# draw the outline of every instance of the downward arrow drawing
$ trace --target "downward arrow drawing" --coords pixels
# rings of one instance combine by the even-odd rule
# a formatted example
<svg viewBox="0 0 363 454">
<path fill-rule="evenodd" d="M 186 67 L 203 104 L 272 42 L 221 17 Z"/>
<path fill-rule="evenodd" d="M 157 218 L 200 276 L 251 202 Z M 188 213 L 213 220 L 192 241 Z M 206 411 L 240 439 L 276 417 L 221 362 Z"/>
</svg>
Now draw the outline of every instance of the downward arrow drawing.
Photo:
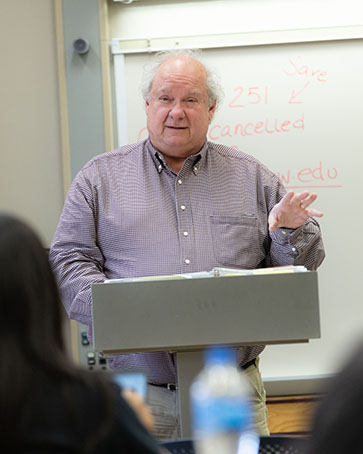
<svg viewBox="0 0 363 454">
<path fill-rule="evenodd" d="M 303 103 L 303 101 L 299 101 L 295 99 L 305 90 L 305 88 L 310 84 L 309 80 L 303 87 L 303 88 L 296 92 L 293 89 L 292 91 L 289 102 L 291 104 Z"/>
</svg>

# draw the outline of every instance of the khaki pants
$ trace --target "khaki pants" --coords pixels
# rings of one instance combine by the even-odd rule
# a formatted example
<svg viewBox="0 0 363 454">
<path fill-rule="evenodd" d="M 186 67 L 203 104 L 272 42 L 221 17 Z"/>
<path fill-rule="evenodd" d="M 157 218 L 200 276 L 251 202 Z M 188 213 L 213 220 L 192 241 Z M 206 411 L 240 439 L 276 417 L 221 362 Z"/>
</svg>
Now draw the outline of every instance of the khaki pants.
<svg viewBox="0 0 363 454">
<path fill-rule="evenodd" d="M 155 427 L 152 434 L 157 440 L 175 440 L 180 438 L 179 412 L 178 407 L 178 396 L 177 391 L 172 391 L 162 387 L 153 386 L 149 384 L 147 392 L 147 403 L 151 408 L 152 413 L 155 423 Z"/>
<path fill-rule="evenodd" d="M 177 391 L 171 391 L 164 388 L 151 385 L 148 385 L 148 396 L 147 403 L 150 405 L 155 422 L 155 430 L 152 432 L 156 439 L 161 440 L 170 440 L 180 438 L 180 434 L 178 400 Z M 266 394 L 259 369 L 259 358 L 256 358 L 256 365 L 252 365 L 241 372 L 245 374 L 251 383 L 253 391 L 252 401 L 254 406 L 255 412 L 256 431 L 261 435 L 269 435 L 267 419 Z"/>
<path fill-rule="evenodd" d="M 256 366 L 252 365 L 245 370 L 242 371 L 249 380 L 251 384 L 253 391 L 252 401 L 254 408 L 255 413 L 255 417 L 256 431 L 261 435 L 269 435 L 268 424 L 268 419 L 266 403 L 266 392 L 263 384 L 262 379 L 259 368 L 259 358 L 256 358 Z"/>
</svg>

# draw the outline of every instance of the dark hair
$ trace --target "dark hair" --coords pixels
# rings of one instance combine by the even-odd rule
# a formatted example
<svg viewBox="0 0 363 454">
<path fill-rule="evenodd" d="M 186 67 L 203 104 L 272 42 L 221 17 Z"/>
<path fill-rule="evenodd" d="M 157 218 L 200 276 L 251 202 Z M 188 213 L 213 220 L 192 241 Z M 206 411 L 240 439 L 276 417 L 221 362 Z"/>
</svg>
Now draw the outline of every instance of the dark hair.
<svg viewBox="0 0 363 454">
<path fill-rule="evenodd" d="M 22 434 L 32 417 L 31 399 L 47 383 L 56 383 L 61 394 L 67 395 L 67 387 L 75 383 L 80 383 L 93 388 L 101 395 L 105 394 L 105 415 L 99 417 L 101 422 L 107 424 L 108 393 L 107 388 L 97 376 L 77 368 L 67 356 L 63 338 L 63 310 L 55 278 L 49 264 L 46 251 L 36 233 L 22 221 L 6 214 L 0 214 L 0 409 L 0 429 L 2 446 L 13 445 L 15 440 L 21 440 Z M 91 442 L 91 438 L 83 443 Z M 105 426 L 99 429 L 105 431 Z"/>
<path fill-rule="evenodd" d="M 354 350 L 353 354 L 345 361 L 343 366 L 339 371 L 332 379 L 321 402 L 318 406 L 313 419 L 311 439 L 311 444 L 308 454 L 340 454 L 344 453 L 355 454 L 359 454 L 363 453 L 363 433 L 362 429 L 363 417 L 363 343 L 360 343 Z"/>
</svg>

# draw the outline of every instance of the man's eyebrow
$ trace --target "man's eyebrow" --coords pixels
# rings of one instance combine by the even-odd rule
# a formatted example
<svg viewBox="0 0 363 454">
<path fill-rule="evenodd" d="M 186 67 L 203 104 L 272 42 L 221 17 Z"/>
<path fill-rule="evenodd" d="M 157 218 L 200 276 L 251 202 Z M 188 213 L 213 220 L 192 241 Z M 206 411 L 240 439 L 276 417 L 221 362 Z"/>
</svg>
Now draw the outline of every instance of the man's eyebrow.
<svg viewBox="0 0 363 454">
<path fill-rule="evenodd" d="M 169 93 L 171 91 L 170 88 L 163 86 L 162 86 L 158 88 L 154 91 L 159 94 L 160 93 Z"/>
<path fill-rule="evenodd" d="M 183 96 L 184 99 L 190 97 L 203 98 L 204 96 L 203 92 L 200 90 L 196 89 L 192 89 L 191 91 L 185 94 L 185 96 Z M 156 89 L 154 93 L 157 96 L 164 95 L 164 94 L 169 96 L 172 91 L 169 87 L 165 86 L 161 86 Z"/>
<path fill-rule="evenodd" d="M 186 97 L 193 96 L 197 97 L 202 96 L 203 96 L 203 93 L 201 91 L 197 90 L 192 90 L 194 91 L 189 92 Z"/>
</svg>

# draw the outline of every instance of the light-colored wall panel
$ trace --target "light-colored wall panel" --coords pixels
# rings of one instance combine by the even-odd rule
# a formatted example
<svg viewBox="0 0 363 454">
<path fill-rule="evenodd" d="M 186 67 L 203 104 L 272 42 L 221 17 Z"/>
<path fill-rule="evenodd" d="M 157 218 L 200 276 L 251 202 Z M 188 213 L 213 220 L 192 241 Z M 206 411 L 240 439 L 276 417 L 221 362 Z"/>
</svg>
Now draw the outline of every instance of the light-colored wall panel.
<svg viewBox="0 0 363 454">
<path fill-rule="evenodd" d="M 34 226 L 48 246 L 52 239 L 63 203 L 63 183 L 60 139 L 56 42 L 53 1 L 49 0 L 30 1 L 26 0 L 2 0 L 0 4 L 0 129 L 0 210 L 6 210 L 22 217 Z"/>
<path fill-rule="evenodd" d="M 64 56 L 67 86 L 68 117 L 69 131 L 70 158 L 72 177 L 94 156 L 110 150 L 105 150 L 103 88 L 102 72 L 99 13 L 99 0 L 62 0 L 64 37 Z M 80 55 L 73 49 L 73 43 L 78 37 L 89 41 L 89 51 L 85 54 Z"/>
</svg>

